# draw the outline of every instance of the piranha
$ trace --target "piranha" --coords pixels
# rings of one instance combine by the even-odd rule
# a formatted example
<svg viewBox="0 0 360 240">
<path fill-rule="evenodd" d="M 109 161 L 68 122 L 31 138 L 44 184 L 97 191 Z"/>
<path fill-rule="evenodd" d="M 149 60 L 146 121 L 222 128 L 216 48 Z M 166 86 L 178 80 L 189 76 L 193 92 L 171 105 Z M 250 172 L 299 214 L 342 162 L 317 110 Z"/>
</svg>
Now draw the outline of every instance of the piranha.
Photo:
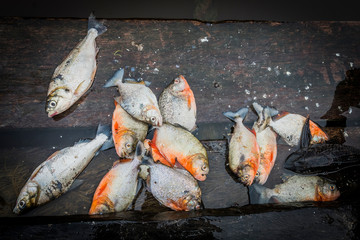
<svg viewBox="0 0 360 240">
<path fill-rule="evenodd" d="M 295 146 L 299 145 L 301 137 L 302 130 L 306 121 L 306 117 L 302 116 L 298 114 L 294 114 L 286 112 L 283 112 L 276 117 L 273 121 L 270 117 L 268 124 L 287 144 L 291 146 Z M 309 123 L 311 135 L 311 144 L 322 143 L 328 140 L 327 134 L 314 122 L 310 120 Z M 275 113 L 277 110 L 272 108 L 270 111 Z"/>
<path fill-rule="evenodd" d="M 147 134 L 148 128 L 148 124 L 138 120 L 134 118 L 125 111 L 118 102 L 120 98 L 115 98 L 115 109 L 113 113 L 112 122 L 112 132 L 115 149 L 119 157 L 122 158 L 131 157 L 131 156 L 135 149 L 138 141 L 144 141 Z"/>
<path fill-rule="evenodd" d="M 188 171 L 174 167 L 174 168 L 169 167 L 160 163 L 155 163 L 149 156 L 145 155 L 143 159 L 143 164 L 147 166 L 149 172 L 147 176 L 146 183 L 148 191 L 163 205 L 172 209 L 176 211 L 187 211 L 196 210 L 200 209 L 201 205 L 201 190 L 196 180 Z"/>
<path fill-rule="evenodd" d="M 135 155 L 133 159 L 123 160 L 116 161 L 111 169 L 103 178 L 95 191 L 89 213 L 90 215 L 124 211 L 131 205 L 141 185 L 138 180 L 139 166 L 141 164 L 145 151 L 143 144 L 139 141 L 136 146 Z"/>
<path fill-rule="evenodd" d="M 252 184 L 259 167 L 260 161 L 260 151 L 259 146 L 257 142 L 255 133 L 247 128 L 243 123 L 243 121 L 246 116 L 248 112 L 248 108 L 242 108 L 235 112 L 227 112 L 223 113 L 226 117 L 235 122 L 234 132 L 231 137 L 229 145 L 229 166 L 232 172 L 238 176 L 240 180 L 244 185 L 248 186 Z"/>
<path fill-rule="evenodd" d="M 331 182 L 324 178 L 317 176 L 311 176 L 294 175 L 290 176 L 284 176 L 284 182 L 275 186 L 273 189 L 267 188 L 261 185 L 255 184 L 249 187 L 250 204 L 254 204 L 278 203 L 295 202 L 318 201 L 334 201 L 340 196 L 340 192 L 335 184 Z"/>
<path fill-rule="evenodd" d="M 57 198 L 68 191 L 77 177 L 99 151 L 107 149 L 112 146 L 110 126 L 105 126 L 99 125 L 96 137 L 92 140 L 82 140 L 75 144 L 74 146 L 68 147 L 54 153 L 34 170 L 30 177 L 21 190 L 17 200 L 16 205 L 13 211 L 15 214 L 19 214 L 29 209 L 46 203 Z"/>
<path fill-rule="evenodd" d="M 256 182 L 262 185 L 265 184 L 275 163 L 276 158 L 277 154 L 277 134 L 269 127 L 267 127 L 267 123 L 272 116 L 270 111 L 268 107 L 263 108 L 263 107 L 255 102 L 254 101 L 253 106 L 258 115 L 258 120 L 253 124 L 253 129 L 256 133 L 256 140 L 259 146 L 260 154 L 260 162 L 258 170 L 255 178 Z"/>
<path fill-rule="evenodd" d="M 104 25 L 96 20 L 94 15 L 92 13 L 88 20 L 88 31 L 86 36 L 69 54 L 65 59 L 55 70 L 50 83 L 47 94 L 46 107 L 46 111 L 49 117 L 53 117 L 69 109 L 91 86 L 93 82 L 97 67 L 96 60 L 96 56 L 99 50 L 96 46 L 95 38 L 104 33 L 107 29 Z"/>
<path fill-rule="evenodd" d="M 197 180 L 202 181 L 206 180 L 206 176 L 209 172 L 209 167 L 208 158 L 206 150 L 200 141 L 191 133 L 182 127 L 175 126 L 165 123 L 161 127 L 155 128 L 155 129 L 152 141 L 147 140 L 147 142 L 153 158 L 155 162 L 159 161 L 165 165 L 173 167 L 177 164 L 179 164 L 193 175 Z"/>
<path fill-rule="evenodd" d="M 134 118 L 152 125 L 155 126 L 161 126 L 163 121 L 162 117 L 155 94 L 151 90 L 144 81 L 138 82 L 136 80 L 128 79 L 123 83 L 124 69 L 120 68 L 114 75 L 114 76 L 105 83 L 104 88 L 117 86 L 120 94 L 120 98 L 118 100 L 122 108 Z"/>
<path fill-rule="evenodd" d="M 160 95 L 159 100 L 159 106 L 163 117 L 163 121 L 175 125 L 179 125 L 185 128 L 191 132 L 197 128 L 196 123 L 196 104 L 195 100 L 194 95 L 189 85 L 184 76 L 181 75 L 176 78 L 164 89 Z"/>
</svg>

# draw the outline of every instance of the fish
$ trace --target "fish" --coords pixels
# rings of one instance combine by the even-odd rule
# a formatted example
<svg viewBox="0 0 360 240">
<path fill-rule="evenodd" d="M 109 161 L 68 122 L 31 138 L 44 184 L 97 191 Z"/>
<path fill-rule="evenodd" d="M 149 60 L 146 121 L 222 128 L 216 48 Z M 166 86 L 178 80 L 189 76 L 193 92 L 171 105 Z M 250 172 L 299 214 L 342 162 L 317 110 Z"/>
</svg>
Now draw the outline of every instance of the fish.
<svg viewBox="0 0 360 240">
<path fill-rule="evenodd" d="M 287 144 L 293 147 L 299 145 L 301 136 L 301 133 L 307 118 L 301 115 L 285 112 L 282 113 L 278 113 L 274 120 L 271 118 L 268 124 Z M 311 135 L 311 144 L 322 143 L 329 139 L 326 133 L 314 122 L 310 120 L 309 122 Z M 277 110 L 272 108 L 271 111 L 275 113 Z"/>
<path fill-rule="evenodd" d="M 138 141 L 144 141 L 148 131 L 148 124 L 138 120 L 134 118 L 125 111 L 118 102 L 119 101 L 118 96 L 115 100 L 115 109 L 113 113 L 112 120 L 112 135 L 115 147 L 117 154 L 120 158 L 131 158 L 134 151 L 135 151 L 136 145 Z"/>
<path fill-rule="evenodd" d="M 199 210 L 201 207 L 201 190 L 196 180 L 186 169 L 172 168 L 160 163 L 155 163 L 150 156 L 146 155 L 143 159 L 143 165 L 148 166 L 148 173 L 146 181 L 146 185 L 149 192 L 163 205 L 176 211 L 186 211 Z"/>
<path fill-rule="evenodd" d="M 172 167 L 179 164 L 195 177 L 198 181 L 204 181 L 209 171 L 209 167 L 208 156 L 206 150 L 202 144 L 192 133 L 181 127 L 172 125 L 167 123 L 165 123 L 160 127 L 155 128 L 153 137 L 151 141 L 147 140 L 150 144 L 150 151 L 155 162 L 159 161 L 165 165 Z"/>
<path fill-rule="evenodd" d="M 253 106 L 258 115 L 258 120 L 253 124 L 253 129 L 256 133 L 256 140 L 259 146 L 260 154 L 260 162 L 258 170 L 254 180 L 261 185 L 265 184 L 275 163 L 277 155 L 277 134 L 269 127 L 267 127 L 267 123 L 272 116 L 270 111 L 268 107 L 263 108 L 263 107 L 255 102 L 254 101 Z"/>
<path fill-rule="evenodd" d="M 301 148 L 292 153 L 287 157 L 285 161 L 284 168 L 299 174 L 307 174 L 326 175 L 330 173 L 336 172 L 346 168 L 350 168 L 360 166 L 360 150 L 354 147 L 345 145 L 337 144 L 316 144 L 305 148 Z"/>
<path fill-rule="evenodd" d="M 335 184 L 328 180 L 324 178 L 317 176 L 311 176 L 294 175 L 290 176 L 284 176 L 285 181 L 281 184 L 275 185 L 273 189 L 267 188 L 263 186 L 258 184 L 254 184 L 249 187 L 250 204 L 282 203 L 295 202 L 320 201 L 334 201 L 340 196 L 340 192 Z"/>
<path fill-rule="evenodd" d="M 159 105 L 161 113 L 163 117 L 163 121 L 175 125 L 179 125 L 192 132 L 197 129 L 196 120 L 196 104 L 194 95 L 187 81 L 183 75 L 180 75 L 171 82 L 162 92 L 159 97 Z"/>
<path fill-rule="evenodd" d="M 80 42 L 77 45 L 69 54 L 61 64 L 57 66 L 54 72 L 48 89 L 46 103 L 46 111 L 49 117 L 53 117 L 67 110 L 84 95 L 92 85 L 95 77 L 97 66 L 96 61 L 96 57 L 99 50 L 96 46 L 96 38 L 107 30 L 106 26 L 102 23 L 96 20 L 94 15 L 90 14 L 88 21 L 88 29 L 86 37 Z"/>
<path fill-rule="evenodd" d="M 104 86 L 105 88 L 112 87 L 117 87 L 120 94 L 119 101 L 122 108 L 134 118 L 152 125 L 153 126 L 161 126 L 163 121 L 156 96 L 146 84 L 144 81 L 137 82 L 136 80 L 129 79 L 125 82 L 123 82 L 124 70 L 125 69 L 121 68 L 115 72 L 114 76 L 106 82 Z"/>
<path fill-rule="evenodd" d="M 248 108 L 242 108 L 235 112 L 227 112 L 223 113 L 225 117 L 235 122 L 234 132 L 231 137 L 229 145 L 229 166 L 231 170 L 240 180 L 246 187 L 252 184 L 257 173 L 259 167 L 260 161 L 260 149 L 256 139 L 256 133 L 246 127 L 243 123 L 243 121 L 246 116 L 248 112 Z"/>
<path fill-rule="evenodd" d="M 76 143 L 72 147 L 67 147 L 54 153 L 50 156 L 35 169 L 21 190 L 16 201 L 16 205 L 13 210 L 14 214 L 19 214 L 34 207 L 39 206 L 59 197 L 69 190 L 77 177 L 85 168 L 97 153 L 100 151 L 108 149 L 112 144 L 110 126 L 99 124 L 96 137 L 92 140 L 82 140 Z"/>
<path fill-rule="evenodd" d="M 118 212 L 127 210 L 131 205 L 141 186 L 140 182 L 138 181 L 139 167 L 142 162 L 142 160 L 145 150 L 141 141 L 137 141 L 136 150 L 133 159 L 121 160 L 116 161 L 110 171 L 103 177 L 94 194 L 91 206 L 89 211 L 89 215 L 110 213 L 113 212 Z"/>
</svg>

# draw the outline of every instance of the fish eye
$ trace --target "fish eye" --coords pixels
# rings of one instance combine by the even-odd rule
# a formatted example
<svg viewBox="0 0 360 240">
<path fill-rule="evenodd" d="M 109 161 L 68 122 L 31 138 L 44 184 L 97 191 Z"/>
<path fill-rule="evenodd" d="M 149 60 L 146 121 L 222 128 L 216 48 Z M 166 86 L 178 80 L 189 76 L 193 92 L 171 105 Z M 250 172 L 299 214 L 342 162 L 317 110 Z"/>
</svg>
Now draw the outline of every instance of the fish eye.
<svg viewBox="0 0 360 240">
<path fill-rule="evenodd" d="M 156 120 L 156 118 L 154 117 L 152 117 L 150 118 L 151 122 L 155 122 Z"/>
<path fill-rule="evenodd" d="M 207 168 L 206 164 L 205 166 L 204 164 L 201 168 L 202 171 L 205 171 Z"/>
<path fill-rule="evenodd" d="M 53 100 L 52 100 L 49 102 L 49 106 L 53 108 L 56 107 L 57 103 Z"/>
<path fill-rule="evenodd" d="M 259 171 L 258 173 L 257 171 L 255 177 L 259 177 L 260 175 Z"/>
<path fill-rule="evenodd" d="M 130 142 L 129 144 L 128 142 L 126 145 L 126 149 L 127 147 L 129 149 L 131 146 Z"/>
<path fill-rule="evenodd" d="M 248 180 L 249 179 L 249 175 L 244 175 L 244 180 Z"/>
<path fill-rule="evenodd" d="M 175 85 L 176 84 L 180 82 L 178 78 L 177 77 L 174 81 Z"/>
<path fill-rule="evenodd" d="M 336 189 L 335 185 L 330 185 L 330 187 L 329 187 L 331 191 L 334 191 Z"/>
<path fill-rule="evenodd" d="M 22 199 L 19 203 L 19 207 L 20 209 L 24 209 L 25 205 L 26 207 L 26 202 L 23 200 Z"/>
</svg>

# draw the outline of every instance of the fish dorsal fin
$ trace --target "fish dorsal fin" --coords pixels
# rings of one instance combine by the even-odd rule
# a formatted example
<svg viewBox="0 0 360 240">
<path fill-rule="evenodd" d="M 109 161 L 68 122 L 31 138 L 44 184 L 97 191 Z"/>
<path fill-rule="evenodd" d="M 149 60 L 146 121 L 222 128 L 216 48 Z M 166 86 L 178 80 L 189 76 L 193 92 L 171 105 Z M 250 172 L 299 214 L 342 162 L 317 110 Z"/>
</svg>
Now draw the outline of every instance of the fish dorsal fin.
<svg viewBox="0 0 360 240">
<path fill-rule="evenodd" d="M 120 105 L 122 99 L 121 96 L 117 96 L 119 97 L 114 97 L 114 102 L 115 106 Z"/>
<path fill-rule="evenodd" d="M 71 185 L 68 191 L 71 191 L 77 188 L 83 184 L 84 182 L 84 180 L 80 179 L 76 179 Z"/>
<path fill-rule="evenodd" d="M 312 137 L 310 129 L 310 123 L 309 125 L 310 118 L 308 114 L 305 121 L 305 122 L 302 129 L 300 140 L 300 148 L 306 148 L 310 146 L 310 144 Z"/>
<path fill-rule="evenodd" d="M 134 84 L 140 84 L 145 86 L 148 87 L 151 85 L 151 82 L 142 80 L 137 80 L 133 78 L 127 78 L 123 79 L 124 84 L 125 83 Z"/>
<path fill-rule="evenodd" d="M 274 115 L 274 119 L 277 120 L 291 113 L 284 111 L 283 112 L 279 112 L 275 117 Z"/>
<path fill-rule="evenodd" d="M 294 176 L 294 174 L 287 172 L 283 172 L 280 177 L 283 182 L 285 182 L 290 178 L 293 176 Z"/>
<path fill-rule="evenodd" d="M 56 156 L 60 151 L 61 150 L 59 150 L 55 152 L 50 155 L 47 159 L 48 160 Z"/>
</svg>

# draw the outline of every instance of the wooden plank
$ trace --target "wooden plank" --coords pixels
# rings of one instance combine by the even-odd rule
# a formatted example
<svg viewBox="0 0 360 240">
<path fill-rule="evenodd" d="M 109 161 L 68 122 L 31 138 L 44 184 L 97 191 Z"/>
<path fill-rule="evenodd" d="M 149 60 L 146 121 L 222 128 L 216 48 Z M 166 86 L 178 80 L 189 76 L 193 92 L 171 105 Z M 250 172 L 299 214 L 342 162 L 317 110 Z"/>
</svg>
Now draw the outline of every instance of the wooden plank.
<svg viewBox="0 0 360 240">
<path fill-rule="evenodd" d="M 0 219 L 0 229 L 5 239 L 19 238 L 24 239 L 47 239 L 51 237 L 55 238 L 88 239 L 109 237 L 123 239 L 157 239 L 161 238 L 182 239 L 236 239 L 240 238 L 263 239 L 350 239 L 357 239 L 357 228 L 353 224 L 358 215 L 356 213 L 359 206 L 351 207 L 347 205 L 335 206 L 326 206 L 322 207 L 310 206 L 306 208 L 299 208 L 295 206 L 278 206 L 276 211 L 268 212 L 268 207 L 259 208 L 255 213 L 251 206 L 238 209 L 234 208 L 196 212 L 168 212 L 150 215 L 138 212 L 113 215 L 110 222 L 108 217 L 87 218 L 81 217 L 63 218 L 55 217 L 11 219 Z M 134 220 L 124 220 L 124 217 L 130 219 Z"/>
<path fill-rule="evenodd" d="M 220 123 L 228 121 L 221 115 L 224 111 L 237 109 L 257 101 L 261 104 L 272 105 L 279 109 L 306 115 L 310 112 L 312 119 L 318 120 L 331 108 L 335 90 L 338 83 L 345 79 L 346 71 L 360 65 L 360 50 L 358 46 L 360 39 L 360 22 L 228 22 L 209 24 L 192 21 L 140 20 L 106 20 L 108 31 L 97 39 L 97 43 L 100 48 L 96 78 L 91 91 L 61 118 L 49 119 L 44 111 L 47 88 L 54 69 L 71 50 L 86 35 L 87 19 L 41 19 L 1 18 L 0 23 L 0 45 L 2 56 L 0 62 L 0 128 L 25 128 L 44 127 L 95 126 L 100 122 L 110 123 L 113 109 L 113 96 L 119 95 L 115 89 L 103 89 L 102 85 L 119 67 L 126 67 L 126 75 L 142 78 L 151 82 L 150 87 L 157 96 L 168 83 L 179 74 L 183 74 L 187 79 L 196 97 L 199 123 Z M 255 115 L 251 114 L 246 121 L 255 120 Z"/>
</svg>

